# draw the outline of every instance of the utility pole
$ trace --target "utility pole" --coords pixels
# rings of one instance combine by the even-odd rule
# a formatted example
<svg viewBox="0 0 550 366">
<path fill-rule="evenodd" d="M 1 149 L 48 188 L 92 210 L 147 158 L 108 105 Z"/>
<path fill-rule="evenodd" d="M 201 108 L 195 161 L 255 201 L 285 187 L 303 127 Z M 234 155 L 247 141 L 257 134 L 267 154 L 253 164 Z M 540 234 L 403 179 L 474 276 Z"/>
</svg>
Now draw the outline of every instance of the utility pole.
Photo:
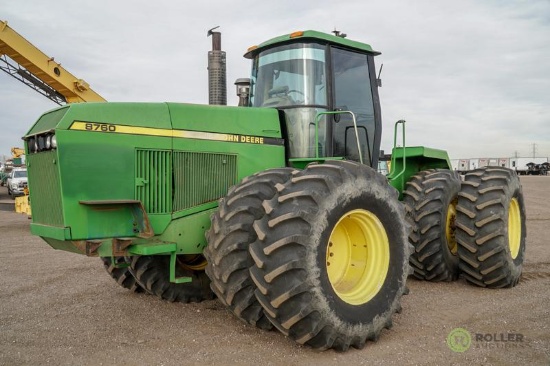
<svg viewBox="0 0 550 366">
<path fill-rule="evenodd" d="M 518 158 L 518 152 L 516 149 L 514 152 L 514 157 L 517 158 Z"/>
<path fill-rule="evenodd" d="M 535 143 L 532 144 L 533 159 L 537 158 L 536 157 L 537 144 Z"/>
</svg>

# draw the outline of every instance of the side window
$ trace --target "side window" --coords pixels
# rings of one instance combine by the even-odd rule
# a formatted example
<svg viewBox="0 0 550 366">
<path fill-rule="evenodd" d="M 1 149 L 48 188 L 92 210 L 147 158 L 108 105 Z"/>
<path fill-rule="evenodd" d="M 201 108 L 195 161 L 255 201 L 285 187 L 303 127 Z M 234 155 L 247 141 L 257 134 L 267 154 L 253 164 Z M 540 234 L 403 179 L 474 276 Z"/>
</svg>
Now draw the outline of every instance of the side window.
<svg viewBox="0 0 550 366">
<path fill-rule="evenodd" d="M 369 164 L 372 159 L 375 130 L 374 108 L 370 81 L 367 55 L 335 48 L 331 48 L 332 64 L 334 77 L 333 82 L 333 106 L 340 110 L 353 112 L 356 119 L 360 150 L 365 164 Z M 342 156 L 351 160 L 359 161 L 359 150 L 351 116 L 347 114 L 343 114 L 333 122 L 333 156 Z"/>
</svg>

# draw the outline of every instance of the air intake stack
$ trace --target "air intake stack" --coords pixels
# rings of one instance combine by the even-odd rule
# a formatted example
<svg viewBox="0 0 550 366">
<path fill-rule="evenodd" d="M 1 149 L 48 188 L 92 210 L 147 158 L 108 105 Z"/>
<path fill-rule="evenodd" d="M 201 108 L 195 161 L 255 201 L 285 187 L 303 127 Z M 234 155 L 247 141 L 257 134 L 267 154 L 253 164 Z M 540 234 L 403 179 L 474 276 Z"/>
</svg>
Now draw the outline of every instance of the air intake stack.
<svg viewBox="0 0 550 366">
<path fill-rule="evenodd" d="M 221 50 L 221 32 L 213 31 L 219 27 L 215 27 L 208 31 L 207 36 L 212 36 L 212 50 L 208 52 L 208 65 L 209 87 L 209 105 L 227 105 L 226 65 L 226 53 Z"/>
</svg>

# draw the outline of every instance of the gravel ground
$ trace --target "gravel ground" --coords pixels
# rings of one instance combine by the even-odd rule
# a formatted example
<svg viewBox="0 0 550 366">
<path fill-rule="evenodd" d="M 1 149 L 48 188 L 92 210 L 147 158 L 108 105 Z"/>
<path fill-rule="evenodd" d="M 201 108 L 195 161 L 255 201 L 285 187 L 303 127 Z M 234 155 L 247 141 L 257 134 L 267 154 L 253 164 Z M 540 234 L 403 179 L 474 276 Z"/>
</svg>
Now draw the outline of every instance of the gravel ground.
<svg viewBox="0 0 550 366">
<path fill-rule="evenodd" d="M 451 283 L 428 283 L 409 279 L 410 294 L 403 298 L 403 312 L 394 316 L 394 328 L 384 331 L 377 343 L 368 343 L 364 349 L 340 353 L 332 351 L 319 352 L 297 345 L 279 333 L 262 331 L 241 322 L 228 313 L 218 301 L 208 301 L 198 304 L 168 303 L 149 295 L 132 293 L 118 286 L 106 273 L 99 259 L 53 250 L 45 242 L 29 233 L 29 221 L 26 216 L 0 210 L 0 278 L 0 365 L 101 365 L 106 364 L 129 365 L 215 364 L 222 365 L 307 365 L 344 364 L 348 365 L 421 364 L 550 365 L 550 252 L 546 236 L 550 219 L 549 195 L 550 177 L 522 177 L 527 209 L 527 249 L 523 279 L 514 289 L 491 290 L 474 287 L 461 280 Z M 456 327 L 466 328 L 473 336 L 472 345 L 465 353 L 455 353 L 445 344 L 449 332 Z M 475 341 L 476 332 L 487 338 L 492 334 L 521 334 L 523 342 Z M 7 199 L 6 187 L 0 187 L 0 201 Z"/>
</svg>

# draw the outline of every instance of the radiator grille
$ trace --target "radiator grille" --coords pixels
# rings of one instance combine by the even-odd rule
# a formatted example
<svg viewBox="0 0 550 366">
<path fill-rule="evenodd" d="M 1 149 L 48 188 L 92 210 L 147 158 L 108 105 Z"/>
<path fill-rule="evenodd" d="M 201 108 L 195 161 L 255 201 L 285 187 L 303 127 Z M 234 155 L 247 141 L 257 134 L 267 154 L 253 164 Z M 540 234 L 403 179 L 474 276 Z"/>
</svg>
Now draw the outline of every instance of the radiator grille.
<svg viewBox="0 0 550 366">
<path fill-rule="evenodd" d="M 214 201 L 226 195 L 229 188 L 236 183 L 237 177 L 237 172 L 236 165 L 237 159 L 236 155 L 206 153 L 184 152 L 174 152 L 174 193 L 173 210 L 176 211 L 192 207 L 204 203 Z"/>
<path fill-rule="evenodd" d="M 28 172 L 29 176 L 32 217 L 34 223 L 59 227 L 64 227 L 60 181 L 57 162 L 56 150 L 50 151 L 27 155 Z"/>
<path fill-rule="evenodd" d="M 171 173 L 171 152 L 163 150 L 136 150 L 136 199 L 142 202 L 147 213 L 167 213 L 171 212 L 172 187 Z"/>
</svg>

